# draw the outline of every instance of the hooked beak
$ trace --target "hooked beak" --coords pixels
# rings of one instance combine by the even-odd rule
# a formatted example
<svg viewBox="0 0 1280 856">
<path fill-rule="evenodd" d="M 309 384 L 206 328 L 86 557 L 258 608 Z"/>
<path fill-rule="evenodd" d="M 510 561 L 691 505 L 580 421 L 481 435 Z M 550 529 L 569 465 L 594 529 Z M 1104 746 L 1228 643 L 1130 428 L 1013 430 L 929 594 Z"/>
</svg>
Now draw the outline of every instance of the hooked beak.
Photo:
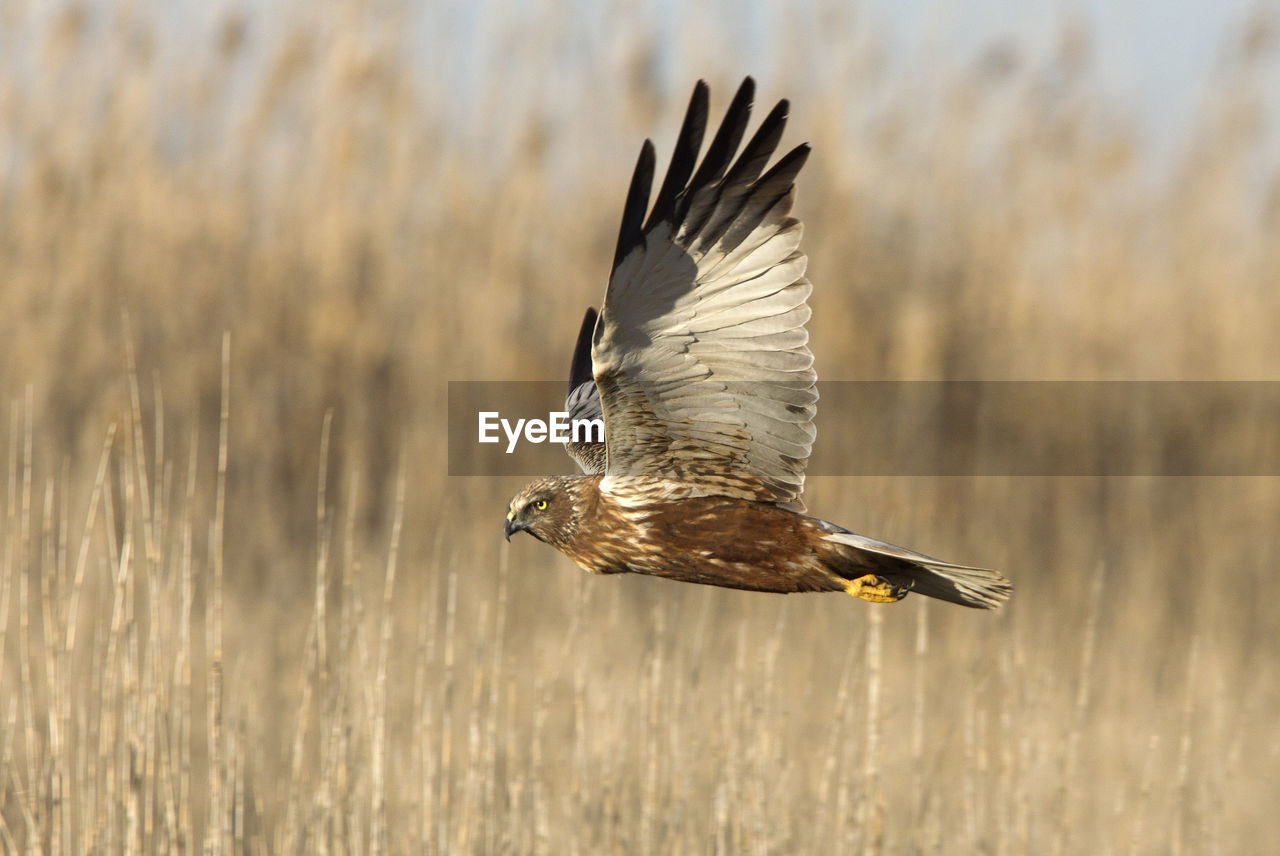
<svg viewBox="0 0 1280 856">
<path fill-rule="evenodd" d="M 509 542 L 513 533 L 519 531 L 526 530 L 526 526 L 522 523 L 514 520 L 514 511 L 508 513 L 505 522 L 504 529 L 505 539 Z"/>
</svg>

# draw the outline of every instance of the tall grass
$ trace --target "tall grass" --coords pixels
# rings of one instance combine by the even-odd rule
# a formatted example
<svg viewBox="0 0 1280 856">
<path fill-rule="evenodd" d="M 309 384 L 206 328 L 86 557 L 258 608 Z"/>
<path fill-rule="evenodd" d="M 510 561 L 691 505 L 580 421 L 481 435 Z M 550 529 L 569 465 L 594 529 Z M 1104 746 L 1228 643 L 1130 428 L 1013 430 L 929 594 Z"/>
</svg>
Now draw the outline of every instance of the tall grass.
<svg viewBox="0 0 1280 856">
<path fill-rule="evenodd" d="M 6 7 L 0 69 L 0 394 L 9 405 L 0 532 L 0 841 L 11 852 L 567 853 L 636 852 L 1249 852 L 1272 832 L 1279 747 L 1276 611 L 1280 485 L 1274 478 L 816 478 L 809 483 L 809 507 L 859 531 L 1005 571 L 1019 586 L 1013 603 L 993 616 L 915 602 L 880 609 L 837 596 L 780 598 L 631 578 L 587 578 L 540 544 L 501 541 L 499 521 L 516 481 L 445 477 L 446 380 L 561 377 L 583 304 L 599 300 L 624 183 L 642 133 L 670 145 L 693 74 L 711 75 L 718 106 L 740 70 L 722 57 L 696 69 L 697 45 L 676 47 L 691 76 L 669 90 L 647 71 L 658 48 L 638 37 L 600 60 L 596 84 L 553 97 L 530 72 L 557 54 L 556 26 L 491 33 L 527 51 L 509 77 L 490 71 L 469 128 L 502 132 L 486 145 L 445 126 L 448 79 L 422 73 L 400 18 L 351 3 L 322 20 L 291 6 L 276 23 L 233 11 L 175 45 L 145 7 Z M 761 75 L 762 99 L 793 97 L 792 139 L 814 143 L 799 199 L 815 288 L 812 345 L 824 378 L 1273 379 L 1280 368 L 1277 167 L 1261 115 L 1262 20 L 1231 51 L 1176 165 L 1153 178 L 1140 139 L 1092 93 L 1086 33 L 1070 30 L 1050 57 L 1008 55 L 970 67 L 891 72 L 865 32 L 822 66 L 798 29 L 780 33 L 778 75 Z M 535 106 L 509 114 L 508 89 Z"/>
</svg>

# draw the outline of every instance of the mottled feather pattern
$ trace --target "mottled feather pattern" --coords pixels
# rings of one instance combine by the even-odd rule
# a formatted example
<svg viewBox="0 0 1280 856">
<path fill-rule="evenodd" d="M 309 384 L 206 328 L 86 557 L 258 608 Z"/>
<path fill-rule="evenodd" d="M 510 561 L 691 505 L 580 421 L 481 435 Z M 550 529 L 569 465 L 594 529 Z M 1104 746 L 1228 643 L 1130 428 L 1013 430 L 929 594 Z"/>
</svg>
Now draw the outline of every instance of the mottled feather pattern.
<svg viewBox="0 0 1280 856">
<path fill-rule="evenodd" d="M 571 391 L 566 398 L 565 410 L 572 421 L 604 419 L 597 388 L 593 380 L 589 380 Z M 607 457 L 604 442 L 582 440 L 569 442 L 566 446 L 567 452 L 585 474 L 604 473 L 606 465 Z"/>
<path fill-rule="evenodd" d="M 629 480 L 620 497 L 603 492 L 587 524 L 577 528 L 563 550 L 583 567 L 595 573 L 615 573 L 620 569 L 683 581 L 763 591 L 836 591 L 842 586 L 823 566 L 820 557 L 806 548 L 811 536 L 820 530 L 816 521 L 780 509 L 771 503 L 747 503 L 719 496 L 692 498 L 684 495 L 685 487 L 678 482 L 642 478 Z M 794 556 L 789 562 L 779 563 L 778 558 L 790 549 Z"/>
</svg>

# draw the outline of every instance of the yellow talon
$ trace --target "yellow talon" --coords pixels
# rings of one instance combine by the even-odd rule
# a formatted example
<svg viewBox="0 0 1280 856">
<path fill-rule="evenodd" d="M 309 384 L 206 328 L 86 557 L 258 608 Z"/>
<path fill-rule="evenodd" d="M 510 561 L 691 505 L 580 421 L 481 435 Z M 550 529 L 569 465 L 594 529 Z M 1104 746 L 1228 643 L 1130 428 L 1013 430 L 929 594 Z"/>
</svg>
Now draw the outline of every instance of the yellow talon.
<svg viewBox="0 0 1280 856">
<path fill-rule="evenodd" d="M 899 601 L 906 595 L 906 590 L 895 586 L 873 574 L 868 574 L 845 583 L 844 590 L 852 596 L 874 603 L 887 603 Z"/>
</svg>

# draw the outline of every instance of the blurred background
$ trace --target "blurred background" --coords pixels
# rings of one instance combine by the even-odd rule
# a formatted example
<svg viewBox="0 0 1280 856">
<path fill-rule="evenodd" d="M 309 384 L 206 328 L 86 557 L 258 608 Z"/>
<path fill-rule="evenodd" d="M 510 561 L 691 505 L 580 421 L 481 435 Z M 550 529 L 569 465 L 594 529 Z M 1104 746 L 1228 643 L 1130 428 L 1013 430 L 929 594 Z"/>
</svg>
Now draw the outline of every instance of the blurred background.
<svg viewBox="0 0 1280 856">
<path fill-rule="evenodd" d="M 818 373 L 830 380 L 1280 380 L 1280 7 L 1270 3 L 828 2 L 809 3 L 6 3 L 0 9 L 0 395 L 7 408 L 0 577 L 0 840 L 9 851 L 528 853 L 1236 853 L 1275 836 L 1280 694 L 1280 481 L 1273 477 L 898 477 L 810 479 L 809 509 L 862 533 L 1008 574 L 1018 589 L 1007 608 L 982 614 L 912 598 L 885 608 L 834 596 L 766 596 L 634 578 L 592 578 L 532 539 L 501 540 L 501 516 L 524 479 L 446 476 L 447 381 L 562 379 L 583 307 L 602 296 L 623 196 L 641 140 L 652 136 L 665 163 L 695 79 L 708 79 L 717 118 L 744 74 L 758 79 L 757 107 L 793 100 L 785 146 L 809 140 L 815 151 L 799 181 Z M 1061 417 L 1049 408 L 1027 414 L 1027 432 Z"/>
</svg>

